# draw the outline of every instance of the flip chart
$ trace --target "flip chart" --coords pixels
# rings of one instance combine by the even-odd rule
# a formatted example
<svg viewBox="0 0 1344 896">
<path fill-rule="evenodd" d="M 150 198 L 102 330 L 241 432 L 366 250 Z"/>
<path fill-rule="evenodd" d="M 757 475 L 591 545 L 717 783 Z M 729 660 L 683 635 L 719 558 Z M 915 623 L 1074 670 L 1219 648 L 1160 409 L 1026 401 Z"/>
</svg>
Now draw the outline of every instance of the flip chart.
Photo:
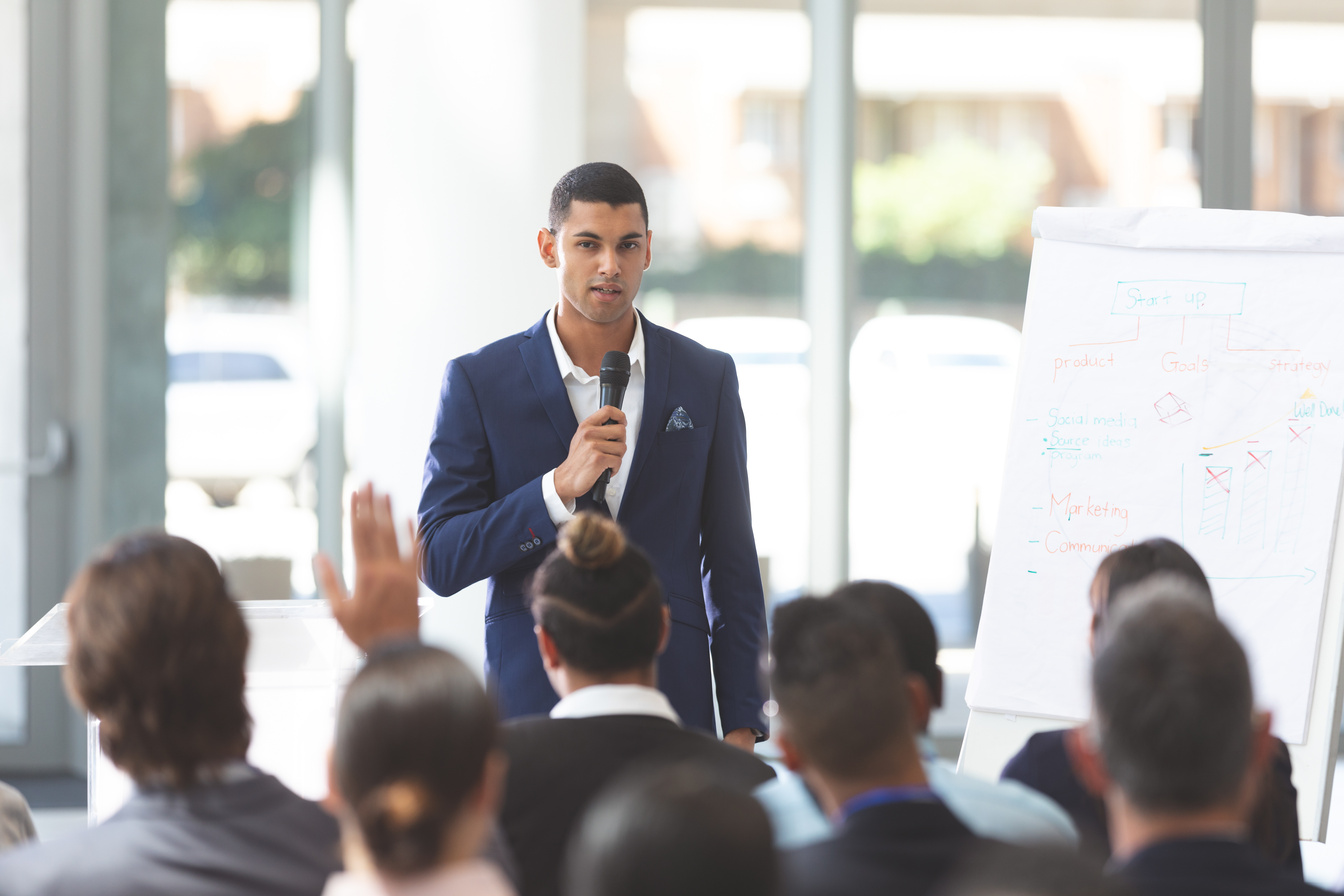
<svg viewBox="0 0 1344 896">
<path fill-rule="evenodd" d="M 972 709 L 1079 720 L 1089 716 L 1088 588 L 1096 567 L 1106 552 L 1160 535 L 1184 544 L 1210 577 L 1218 612 L 1248 649 L 1258 704 L 1274 713 L 1275 732 L 1290 744 L 1305 742 L 1344 467 L 1344 221 L 1279 213 L 1188 209 L 1038 209 L 1005 486 L 967 700 Z"/>
</svg>

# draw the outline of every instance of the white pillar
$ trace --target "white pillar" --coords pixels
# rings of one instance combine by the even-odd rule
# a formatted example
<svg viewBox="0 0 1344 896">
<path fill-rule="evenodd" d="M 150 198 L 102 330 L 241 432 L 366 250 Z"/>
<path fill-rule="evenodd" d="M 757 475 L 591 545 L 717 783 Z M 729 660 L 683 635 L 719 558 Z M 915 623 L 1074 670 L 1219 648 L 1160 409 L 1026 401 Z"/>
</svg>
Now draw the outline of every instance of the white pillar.
<svg viewBox="0 0 1344 896">
<path fill-rule="evenodd" d="M 355 59 L 355 308 L 348 430 L 352 469 L 392 493 L 396 514 L 414 514 L 442 374 L 449 359 L 530 326 L 558 297 L 554 276 L 538 259 L 534 235 L 545 222 L 550 190 L 559 176 L 583 160 L 585 4 L 580 0 L 497 0 L 480 4 L 446 3 L 439 0 L 365 0 L 356 5 L 350 33 Z M 481 588 L 441 603 L 426 624 L 452 632 L 449 644 L 473 661 L 481 655 Z"/>
<path fill-rule="evenodd" d="M 811 330 L 810 366 L 812 382 L 811 419 L 810 590 L 823 595 L 848 579 L 849 470 L 850 389 L 849 382 L 850 314 L 855 276 L 852 230 L 852 197 L 856 92 L 853 71 L 855 0 L 807 0 L 812 32 L 811 80 L 808 87 L 804 167 L 804 208 L 803 305 Z"/>
<path fill-rule="evenodd" d="M 345 437 L 345 399 L 351 294 L 351 68 L 347 53 L 346 26 L 348 0 L 320 0 L 320 67 L 314 95 L 313 139 L 308 252 L 309 317 L 318 388 L 317 493 L 318 540 L 320 550 L 330 555 L 340 569 L 343 534 L 343 486 L 347 467 Z"/>
<path fill-rule="evenodd" d="M 1199 12 L 1204 44 L 1203 83 L 1201 102 L 1200 180 L 1203 196 L 1202 205 L 1207 208 L 1250 209 L 1252 205 L 1252 150 L 1253 132 L 1252 39 L 1255 16 L 1255 0 L 1202 0 Z"/>
</svg>

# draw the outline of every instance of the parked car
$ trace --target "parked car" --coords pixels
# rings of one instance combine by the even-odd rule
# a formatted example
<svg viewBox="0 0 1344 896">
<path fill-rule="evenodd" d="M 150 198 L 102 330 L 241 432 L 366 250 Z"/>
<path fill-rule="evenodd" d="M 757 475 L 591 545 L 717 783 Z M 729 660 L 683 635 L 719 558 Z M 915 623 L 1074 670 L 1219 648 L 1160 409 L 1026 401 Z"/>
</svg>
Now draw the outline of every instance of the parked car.
<svg viewBox="0 0 1344 896">
<path fill-rule="evenodd" d="M 167 397 L 167 464 L 170 478 L 195 480 L 220 500 L 228 500 L 248 481 L 257 477 L 292 478 L 300 475 L 317 439 L 317 398 L 307 359 L 307 332 L 301 321 L 288 315 L 203 313 L 172 315 L 166 329 L 169 371 Z"/>
</svg>

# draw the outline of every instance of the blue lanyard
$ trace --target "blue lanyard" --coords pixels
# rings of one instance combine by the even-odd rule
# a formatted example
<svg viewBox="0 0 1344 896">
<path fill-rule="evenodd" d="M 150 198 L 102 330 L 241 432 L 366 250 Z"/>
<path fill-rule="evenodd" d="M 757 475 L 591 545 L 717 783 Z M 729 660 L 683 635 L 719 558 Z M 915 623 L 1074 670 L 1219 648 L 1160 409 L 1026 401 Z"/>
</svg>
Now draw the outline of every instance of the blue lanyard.
<svg viewBox="0 0 1344 896">
<path fill-rule="evenodd" d="M 907 786 L 905 787 L 891 787 L 874 789 L 848 800 L 840 809 L 839 814 L 840 819 L 844 819 L 859 811 L 876 806 L 907 802 L 928 802 L 938 800 L 933 791 L 928 786 Z"/>
</svg>

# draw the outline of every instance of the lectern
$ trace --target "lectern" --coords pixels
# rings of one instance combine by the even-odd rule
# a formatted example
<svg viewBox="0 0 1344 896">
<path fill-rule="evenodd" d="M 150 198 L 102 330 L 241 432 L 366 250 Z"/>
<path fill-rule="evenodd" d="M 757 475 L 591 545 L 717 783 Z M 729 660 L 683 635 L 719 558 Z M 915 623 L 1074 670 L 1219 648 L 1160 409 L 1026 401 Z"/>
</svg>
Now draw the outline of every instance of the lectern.
<svg viewBox="0 0 1344 896">
<path fill-rule="evenodd" d="M 339 629 L 326 602 L 321 600 L 239 601 L 251 637 L 247 661 L 246 701 L 253 720 L 253 736 L 247 760 L 261 769 L 275 775 L 296 793 L 313 800 L 327 793 L 326 755 L 332 742 L 338 704 L 346 683 L 359 666 L 360 654 Z M 66 604 L 59 604 L 0 655 L 0 666 L 64 665 L 67 653 Z M 101 754 L 96 719 L 88 719 L 88 805 L 90 826 L 98 823 L 116 812 L 131 794 L 132 782 Z"/>
</svg>

